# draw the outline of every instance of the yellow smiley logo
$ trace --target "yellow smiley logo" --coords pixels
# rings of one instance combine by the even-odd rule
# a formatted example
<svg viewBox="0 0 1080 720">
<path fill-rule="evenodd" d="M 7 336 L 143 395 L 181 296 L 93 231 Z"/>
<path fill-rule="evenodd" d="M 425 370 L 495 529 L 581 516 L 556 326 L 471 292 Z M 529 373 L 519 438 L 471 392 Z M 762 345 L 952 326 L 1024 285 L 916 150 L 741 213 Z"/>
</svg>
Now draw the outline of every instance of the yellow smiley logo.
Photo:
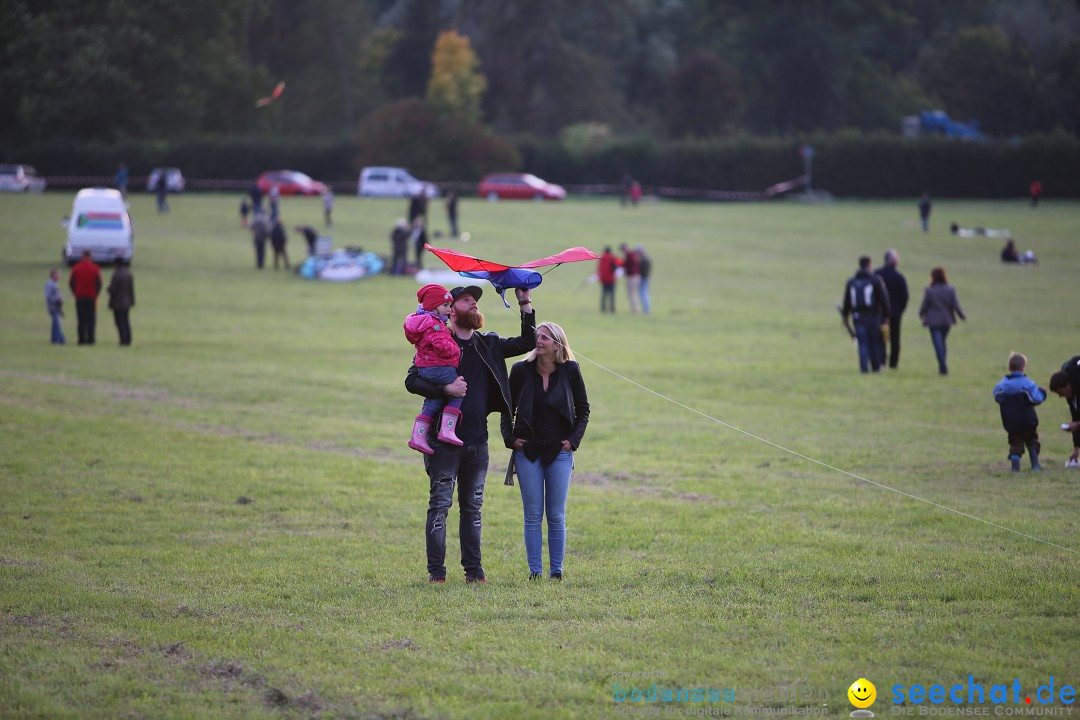
<svg viewBox="0 0 1080 720">
<path fill-rule="evenodd" d="M 852 705 L 857 708 L 864 709 L 872 705 L 876 698 L 876 688 L 872 683 L 864 678 L 860 678 L 851 685 L 848 690 L 848 698 Z"/>
</svg>

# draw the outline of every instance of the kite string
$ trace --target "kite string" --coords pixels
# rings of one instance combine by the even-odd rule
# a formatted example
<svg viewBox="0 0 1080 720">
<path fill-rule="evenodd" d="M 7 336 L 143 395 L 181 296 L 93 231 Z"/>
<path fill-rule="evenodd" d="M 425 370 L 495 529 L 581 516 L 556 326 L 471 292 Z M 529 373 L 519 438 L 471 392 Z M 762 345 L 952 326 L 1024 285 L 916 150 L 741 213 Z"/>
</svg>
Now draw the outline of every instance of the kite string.
<svg viewBox="0 0 1080 720">
<path fill-rule="evenodd" d="M 802 459 L 875 486 L 981 523 L 1075 554 L 1080 554 L 1078 550 L 1057 544 L 950 507 L 858 475 L 805 455 L 707 414 L 641 384 L 574 350 L 574 355 L 587 361 L 604 371 L 644 391 L 695 414 L 742 434 Z M 558 340 L 550 339 L 557 344 Z"/>
</svg>

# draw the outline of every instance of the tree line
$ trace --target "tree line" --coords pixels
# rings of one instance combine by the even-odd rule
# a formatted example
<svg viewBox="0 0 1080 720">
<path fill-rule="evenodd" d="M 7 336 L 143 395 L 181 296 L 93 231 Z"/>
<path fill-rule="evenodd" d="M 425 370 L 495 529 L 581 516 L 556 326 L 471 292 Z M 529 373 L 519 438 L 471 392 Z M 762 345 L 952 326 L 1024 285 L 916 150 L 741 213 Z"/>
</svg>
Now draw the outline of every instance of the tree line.
<svg viewBox="0 0 1080 720">
<path fill-rule="evenodd" d="M 365 133 L 389 132 L 403 114 L 430 113 L 433 122 L 452 122 L 481 145 L 488 137 L 531 137 L 589 144 L 606 135 L 670 140 L 857 130 L 898 132 L 902 116 L 937 107 L 962 120 L 978 119 L 984 131 L 1002 137 L 1080 129 L 1080 2 L 1064 0 L 541 0 L 0 0 L 0 146 L 8 156 L 22 144 L 61 141 L 121 142 L 206 136 L 351 138 L 363 146 Z M 287 85 L 280 98 L 264 108 L 254 107 L 281 80 Z"/>
</svg>

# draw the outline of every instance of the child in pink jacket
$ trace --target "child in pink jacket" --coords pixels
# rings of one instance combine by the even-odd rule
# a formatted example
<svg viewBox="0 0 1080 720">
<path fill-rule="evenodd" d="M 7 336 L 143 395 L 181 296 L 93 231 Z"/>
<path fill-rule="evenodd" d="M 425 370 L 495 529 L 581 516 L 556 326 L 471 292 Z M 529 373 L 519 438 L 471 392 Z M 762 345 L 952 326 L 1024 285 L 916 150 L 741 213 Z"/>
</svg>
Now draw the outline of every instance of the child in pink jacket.
<svg viewBox="0 0 1080 720">
<path fill-rule="evenodd" d="M 417 311 L 406 318 L 404 325 L 405 336 L 416 348 L 414 362 L 421 377 L 430 382 L 443 385 L 451 384 L 458 376 L 457 366 L 460 360 L 460 349 L 448 325 L 448 316 L 452 302 L 451 293 L 439 285 L 429 284 L 422 287 L 417 293 L 419 304 Z M 408 446 L 427 455 L 435 454 L 428 441 L 428 434 L 434 417 L 441 411 L 442 415 L 437 436 L 439 441 L 459 446 L 464 445 L 456 434 L 456 427 L 461 415 L 460 408 L 463 398 L 456 397 L 448 399 L 425 399 L 421 413 L 415 419 L 411 437 Z"/>
</svg>

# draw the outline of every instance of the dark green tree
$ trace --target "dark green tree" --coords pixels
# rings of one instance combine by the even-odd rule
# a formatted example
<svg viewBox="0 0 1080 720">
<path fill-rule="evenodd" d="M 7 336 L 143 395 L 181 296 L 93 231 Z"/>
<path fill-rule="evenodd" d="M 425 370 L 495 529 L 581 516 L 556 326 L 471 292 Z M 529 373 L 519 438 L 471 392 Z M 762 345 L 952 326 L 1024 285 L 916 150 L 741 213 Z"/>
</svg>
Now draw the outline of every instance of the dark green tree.
<svg viewBox="0 0 1080 720">
<path fill-rule="evenodd" d="M 942 103 L 943 109 L 960 119 L 977 119 L 986 131 L 1001 134 L 1019 134 L 1035 128 L 1039 123 L 1039 110 L 1036 104 L 1036 80 L 1029 53 L 1023 45 L 1013 42 L 1002 28 L 993 26 L 977 26 L 963 29 L 951 36 L 939 36 L 920 61 L 919 73 L 923 86 Z"/>
<path fill-rule="evenodd" d="M 737 75 L 734 69 L 715 54 L 704 50 L 698 50 L 687 57 L 681 62 L 671 77 L 669 100 L 667 104 L 669 133 L 675 137 L 695 136 L 706 137 L 728 133 L 741 108 L 742 98 Z"/>
</svg>

